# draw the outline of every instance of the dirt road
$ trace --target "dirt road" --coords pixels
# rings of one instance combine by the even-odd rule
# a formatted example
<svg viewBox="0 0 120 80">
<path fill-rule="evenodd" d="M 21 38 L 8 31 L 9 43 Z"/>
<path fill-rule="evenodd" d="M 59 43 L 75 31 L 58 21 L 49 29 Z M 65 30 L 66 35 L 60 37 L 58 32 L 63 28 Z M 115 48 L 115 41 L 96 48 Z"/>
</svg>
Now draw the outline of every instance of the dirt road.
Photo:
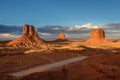
<svg viewBox="0 0 120 80">
<path fill-rule="evenodd" d="M 66 60 L 57 62 L 56 63 L 48 64 L 40 66 L 39 66 L 25 70 L 17 72 L 10 74 L 8 74 L 14 76 L 18 77 L 22 77 L 28 75 L 32 73 L 39 72 L 41 72 L 49 70 L 56 68 L 58 68 L 71 63 L 83 60 L 87 58 L 87 56 L 79 56 L 81 57 L 77 57 Z"/>
</svg>

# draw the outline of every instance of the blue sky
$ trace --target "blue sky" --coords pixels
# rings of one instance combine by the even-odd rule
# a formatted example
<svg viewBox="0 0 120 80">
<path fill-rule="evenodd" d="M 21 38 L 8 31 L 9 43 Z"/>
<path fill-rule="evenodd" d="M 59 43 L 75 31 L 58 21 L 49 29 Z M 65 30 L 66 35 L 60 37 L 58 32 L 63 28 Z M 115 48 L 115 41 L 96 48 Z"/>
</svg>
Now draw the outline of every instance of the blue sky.
<svg viewBox="0 0 120 80">
<path fill-rule="evenodd" d="M 32 24 L 36 26 L 56 25 L 68 26 L 73 25 L 81 25 L 90 22 L 96 25 L 102 25 L 110 23 L 119 23 L 120 21 L 120 0 L 0 0 L 0 24 L 15 25 L 19 25 L 21 26 L 25 24 L 25 23 Z"/>
</svg>

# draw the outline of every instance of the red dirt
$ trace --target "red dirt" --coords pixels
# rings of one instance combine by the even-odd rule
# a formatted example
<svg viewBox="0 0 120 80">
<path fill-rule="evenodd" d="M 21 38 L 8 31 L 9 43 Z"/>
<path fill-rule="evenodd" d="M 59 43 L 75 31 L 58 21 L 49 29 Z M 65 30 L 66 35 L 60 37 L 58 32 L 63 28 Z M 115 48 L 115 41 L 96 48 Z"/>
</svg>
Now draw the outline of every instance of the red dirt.
<svg viewBox="0 0 120 80">
<path fill-rule="evenodd" d="M 90 56 L 89 58 L 80 62 L 78 62 L 71 64 L 65 66 L 59 70 L 53 71 L 48 71 L 40 73 L 34 73 L 19 79 L 20 80 L 120 80 L 120 49 L 109 49 L 105 50 L 99 49 L 85 49 L 87 50 L 79 51 L 66 51 L 64 52 L 63 50 L 63 53 L 67 52 L 66 55 L 68 55 L 67 53 L 71 52 L 72 55 L 75 55 L 76 53 L 81 55 L 83 54 L 84 55 Z M 51 58 L 61 59 L 63 57 L 59 55 L 61 57 L 55 56 L 53 55 L 55 54 L 50 54 L 51 56 Z M 17 79 L 11 77 L 12 80 Z M 50 56 L 45 54 L 43 54 L 47 56 Z M 1 79 L 4 78 L 3 76 Z M 118 52 L 113 52 L 116 51 Z M 7 78 L 6 76 L 5 78 Z M 57 51 L 56 52 L 57 54 Z M 65 58 L 65 55 L 64 56 Z"/>
<path fill-rule="evenodd" d="M 40 80 L 120 80 L 120 53 L 114 53 L 110 54 L 101 54 L 92 56 L 85 60 L 81 62 L 79 62 L 65 66 L 65 67 L 58 71 L 54 71 L 39 73 L 35 73 L 27 76 L 22 79 L 25 80 L 33 80 L 31 79 Z"/>
</svg>

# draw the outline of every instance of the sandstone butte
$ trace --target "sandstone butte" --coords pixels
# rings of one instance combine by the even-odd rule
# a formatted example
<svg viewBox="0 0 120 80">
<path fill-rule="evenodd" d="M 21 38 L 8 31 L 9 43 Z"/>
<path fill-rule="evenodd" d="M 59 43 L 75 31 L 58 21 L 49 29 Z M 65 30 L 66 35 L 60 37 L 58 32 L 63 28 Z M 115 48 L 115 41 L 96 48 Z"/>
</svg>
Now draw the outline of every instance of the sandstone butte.
<svg viewBox="0 0 120 80">
<path fill-rule="evenodd" d="M 91 35 L 89 40 L 87 40 L 87 42 L 94 43 L 108 43 L 113 41 L 106 39 L 105 38 L 105 31 L 101 28 L 96 28 L 91 31 Z"/>
<path fill-rule="evenodd" d="M 57 37 L 56 41 L 69 41 L 65 38 L 65 34 L 66 33 L 62 32 L 60 34 L 59 32 L 58 39 Z"/>
<path fill-rule="evenodd" d="M 58 39 L 65 39 L 65 34 L 66 33 L 62 32 L 58 35 Z"/>
<path fill-rule="evenodd" d="M 34 26 L 32 25 L 25 24 L 23 28 L 23 35 L 19 38 L 10 42 L 6 44 L 7 46 L 20 47 L 44 47 L 45 49 L 46 45 L 46 41 L 40 38 L 38 34 L 38 29 L 34 30 Z"/>
</svg>

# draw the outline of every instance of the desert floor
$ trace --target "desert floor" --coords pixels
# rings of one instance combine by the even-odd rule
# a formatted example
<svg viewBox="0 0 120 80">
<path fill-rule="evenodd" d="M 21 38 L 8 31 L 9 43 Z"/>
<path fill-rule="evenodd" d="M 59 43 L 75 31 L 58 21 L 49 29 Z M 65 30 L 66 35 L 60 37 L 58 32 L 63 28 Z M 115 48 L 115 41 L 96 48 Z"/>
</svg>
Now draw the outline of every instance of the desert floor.
<svg viewBox="0 0 120 80">
<path fill-rule="evenodd" d="M 90 43 L 87 43 L 83 41 L 70 41 L 68 42 L 58 42 L 60 43 L 54 42 L 49 42 L 49 45 L 50 49 L 46 50 L 47 49 L 21 48 L 16 48 L 1 46 L 0 49 L 0 80 L 120 80 L 120 42 L 108 43 L 99 44 L 95 43 L 94 44 Z M 59 61 L 66 60 L 72 58 L 77 57 L 80 56 L 89 56 L 88 58 L 84 60 L 79 62 L 80 61 L 70 64 L 66 65 L 58 69 L 51 71 L 47 71 L 38 73 L 34 73 L 23 77 L 16 77 L 8 75 L 8 74 L 19 71 L 34 67 L 46 64 L 54 63 Z"/>
</svg>

